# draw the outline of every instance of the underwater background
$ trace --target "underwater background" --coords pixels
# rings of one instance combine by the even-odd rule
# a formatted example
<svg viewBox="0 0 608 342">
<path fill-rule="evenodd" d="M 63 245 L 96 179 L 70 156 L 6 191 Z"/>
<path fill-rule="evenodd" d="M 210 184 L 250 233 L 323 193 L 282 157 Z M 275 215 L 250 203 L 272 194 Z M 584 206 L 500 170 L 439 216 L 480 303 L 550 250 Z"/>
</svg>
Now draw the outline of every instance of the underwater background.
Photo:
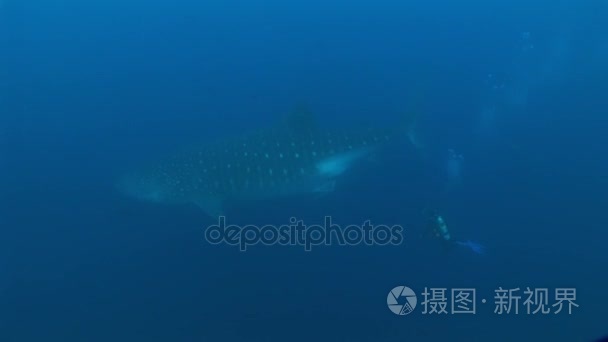
<svg viewBox="0 0 608 342">
<path fill-rule="evenodd" d="M 597 0 L 569 1 L 276 1 L 150 1 L 0 0 L 0 341 L 534 341 L 539 340 L 592 341 L 608 333 L 605 307 L 608 303 L 607 253 L 608 127 L 608 2 Z M 167 206 L 134 201 L 116 192 L 115 181 L 126 168 L 196 142 L 243 134 L 276 123 L 299 103 L 306 103 L 321 125 L 332 128 L 357 123 L 394 124 L 403 113 L 416 111 L 418 136 L 426 148 L 423 156 L 403 144 L 371 163 L 376 164 L 324 197 L 283 199 L 233 207 L 228 212 L 229 221 L 242 224 L 286 224 L 291 216 L 319 224 L 327 214 L 343 226 L 368 221 L 405 227 L 403 246 L 322 246 L 307 252 L 298 247 L 256 246 L 246 251 L 205 241 L 204 229 L 215 222 L 194 206 Z M 425 288 L 476 288 L 478 298 L 487 298 L 474 315 L 422 315 L 419 307 L 410 315 L 396 316 L 387 307 L 387 293 L 400 285 L 411 287 L 419 296 Z M 577 288 L 576 306 L 571 314 L 527 315 L 521 306 L 519 314 L 497 315 L 491 302 L 497 288 Z M 487 249 L 480 256 L 462 248 L 445 253 L 438 243 L 417 237 L 429 207 L 443 214 L 455 239 L 480 241 Z M 449 150 L 463 156 L 455 165 Z"/>
</svg>

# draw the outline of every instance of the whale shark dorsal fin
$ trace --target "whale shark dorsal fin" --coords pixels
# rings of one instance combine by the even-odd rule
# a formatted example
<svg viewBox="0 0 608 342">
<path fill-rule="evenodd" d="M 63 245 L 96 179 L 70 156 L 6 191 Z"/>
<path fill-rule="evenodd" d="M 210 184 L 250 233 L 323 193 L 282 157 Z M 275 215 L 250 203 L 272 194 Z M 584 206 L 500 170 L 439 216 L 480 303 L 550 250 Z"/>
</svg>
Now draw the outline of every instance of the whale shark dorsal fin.
<svg viewBox="0 0 608 342">
<path fill-rule="evenodd" d="M 197 206 L 209 216 L 214 219 L 224 215 L 223 201 L 218 198 L 209 197 L 205 197 L 199 199 L 194 202 Z"/>
<path fill-rule="evenodd" d="M 293 110 L 286 115 L 284 122 L 287 128 L 292 134 L 297 135 L 308 134 L 316 129 L 317 125 L 316 119 L 313 113 L 309 108 L 307 104 L 301 103 L 296 106 Z"/>
</svg>

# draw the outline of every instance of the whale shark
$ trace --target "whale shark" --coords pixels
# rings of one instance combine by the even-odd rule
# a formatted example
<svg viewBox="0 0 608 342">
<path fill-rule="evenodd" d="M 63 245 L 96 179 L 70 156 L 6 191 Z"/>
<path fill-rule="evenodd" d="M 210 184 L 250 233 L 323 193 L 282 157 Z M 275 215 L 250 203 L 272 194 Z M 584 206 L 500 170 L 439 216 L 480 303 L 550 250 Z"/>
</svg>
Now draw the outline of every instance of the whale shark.
<svg viewBox="0 0 608 342">
<path fill-rule="evenodd" d="M 226 139 L 178 153 L 170 157 L 127 173 L 118 180 L 118 188 L 122 193 L 138 200 L 167 204 L 195 204 L 211 217 L 223 216 L 226 204 L 232 200 L 243 201 L 252 201 L 306 194 L 325 194 L 334 190 L 336 181 L 348 172 L 370 158 L 379 149 L 400 137 L 411 137 L 412 118 L 408 117 L 395 127 L 366 127 L 332 129 L 320 127 L 311 113 L 304 110 L 298 110 L 274 126 L 231 139 Z"/>
</svg>

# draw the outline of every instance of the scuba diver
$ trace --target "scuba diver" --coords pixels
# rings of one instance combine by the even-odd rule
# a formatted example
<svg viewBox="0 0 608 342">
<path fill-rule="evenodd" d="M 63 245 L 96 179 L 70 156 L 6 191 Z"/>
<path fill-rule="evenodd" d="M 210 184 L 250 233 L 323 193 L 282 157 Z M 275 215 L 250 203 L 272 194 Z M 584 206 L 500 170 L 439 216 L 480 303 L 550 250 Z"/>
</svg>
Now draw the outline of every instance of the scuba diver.
<svg viewBox="0 0 608 342">
<path fill-rule="evenodd" d="M 463 184 L 463 179 L 464 157 L 460 154 L 456 153 L 453 149 L 448 149 L 448 155 L 446 169 L 448 181 L 447 188 L 455 188 Z"/>
<path fill-rule="evenodd" d="M 447 227 L 447 224 L 442 216 L 435 211 L 431 211 L 429 215 L 428 220 L 423 232 L 423 237 L 435 239 L 439 240 L 446 250 L 453 248 L 455 246 L 460 246 L 469 249 L 476 254 L 485 254 L 485 247 L 478 243 L 469 240 L 465 241 L 457 241 L 453 240 Z"/>
</svg>

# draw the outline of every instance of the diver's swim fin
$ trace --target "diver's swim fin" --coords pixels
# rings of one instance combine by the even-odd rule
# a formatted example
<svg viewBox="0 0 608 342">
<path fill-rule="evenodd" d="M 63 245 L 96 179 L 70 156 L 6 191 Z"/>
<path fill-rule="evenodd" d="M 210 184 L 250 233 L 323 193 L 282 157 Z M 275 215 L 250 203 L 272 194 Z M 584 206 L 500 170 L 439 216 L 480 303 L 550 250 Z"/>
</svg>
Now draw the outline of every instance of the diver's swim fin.
<svg viewBox="0 0 608 342">
<path fill-rule="evenodd" d="M 460 246 L 466 247 L 472 251 L 476 254 L 485 254 L 485 246 L 473 241 L 468 240 L 466 241 L 455 241 L 454 243 Z"/>
</svg>

